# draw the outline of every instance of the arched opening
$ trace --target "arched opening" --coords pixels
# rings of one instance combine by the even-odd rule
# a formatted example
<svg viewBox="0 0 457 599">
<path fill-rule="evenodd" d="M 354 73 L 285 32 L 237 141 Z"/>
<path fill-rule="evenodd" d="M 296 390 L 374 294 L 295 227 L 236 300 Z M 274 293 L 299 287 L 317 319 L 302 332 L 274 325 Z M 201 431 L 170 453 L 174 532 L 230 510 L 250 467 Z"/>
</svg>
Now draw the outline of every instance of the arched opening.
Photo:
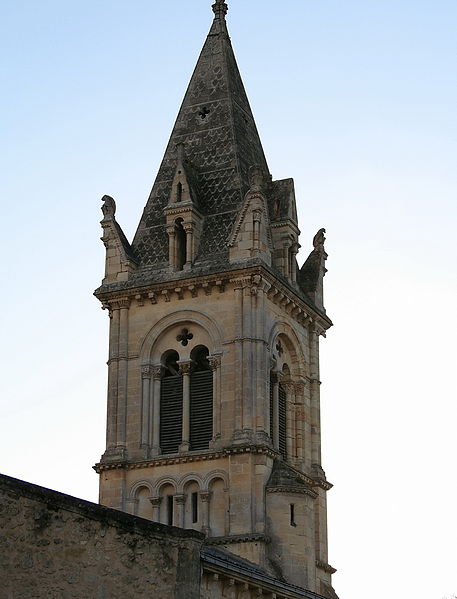
<svg viewBox="0 0 457 599">
<path fill-rule="evenodd" d="M 290 379 L 290 370 L 287 364 L 284 364 L 281 372 L 270 370 L 270 391 L 269 395 L 270 405 L 270 436 L 274 447 L 286 460 L 287 454 L 287 398 L 286 389 L 282 382 Z"/>
<path fill-rule="evenodd" d="M 210 488 L 211 495 L 210 502 L 210 520 L 209 524 L 211 533 L 211 536 L 224 536 L 226 532 L 227 494 L 225 488 L 225 482 L 220 478 L 216 478 L 211 481 Z"/>
<path fill-rule="evenodd" d="M 182 199 L 183 187 L 181 182 L 178 182 L 176 189 L 176 202 L 181 202 Z"/>
<path fill-rule="evenodd" d="M 150 490 L 146 487 L 141 487 L 136 494 L 137 503 L 136 510 L 136 515 L 143 518 L 152 520 L 152 506 L 150 500 Z"/>
<path fill-rule="evenodd" d="M 285 388 L 281 380 L 279 383 L 278 395 L 279 405 L 279 451 L 285 459 L 287 456 L 287 396 Z M 290 379 L 290 370 L 287 364 L 284 364 L 282 370 L 282 380 L 285 381 Z"/>
<path fill-rule="evenodd" d="M 176 525 L 175 508 L 174 503 L 174 499 L 175 489 L 172 484 L 168 483 L 161 487 L 159 495 L 161 499 L 160 506 L 160 522 L 164 524 L 170 525 Z"/>
<path fill-rule="evenodd" d="M 190 448 L 195 451 L 209 448 L 209 444 L 213 435 L 213 374 L 208 360 L 209 352 L 207 347 L 201 345 L 194 348 L 191 353 L 192 367 L 190 381 Z"/>
<path fill-rule="evenodd" d="M 186 497 L 185 506 L 185 514 L 184 518 L 185 528 L 199 529 L 200 528 L 199 524 L 201 519 L 201 512 L 199 498 L 199 484 L 195 481 L 191 481 L 184 487 L 184 493 Z"/>
<path fill-rule="evenodd" d="M 187 236 L 183 226 L 183 218 L 178 218 L 175 222 L 176 248 L 176 266 L 177 270 L 182 270 L 186 262 L 187 248 Z"/>
<path fill-rule="evenodd" d="M 160 447 L 163 454 L 177 453 L 182 437 L 183 399 L 183 384 L 182 377 L 179 372 L 179 354 L 174 350 L 169 350 L 162 356 L 162 368 L 160 398 Z"/>
</svg>

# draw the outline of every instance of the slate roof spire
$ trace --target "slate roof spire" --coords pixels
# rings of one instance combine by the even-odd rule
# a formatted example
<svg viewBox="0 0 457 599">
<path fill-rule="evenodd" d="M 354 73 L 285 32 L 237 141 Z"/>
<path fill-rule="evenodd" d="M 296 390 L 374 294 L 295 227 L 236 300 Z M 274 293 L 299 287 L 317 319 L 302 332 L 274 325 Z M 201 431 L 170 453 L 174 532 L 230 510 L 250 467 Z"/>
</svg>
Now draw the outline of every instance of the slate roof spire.
<svg viewBox="0 0 457 599">
<path fill-rule="evenodd" d="M 226 25 L 227 4 L 222 0 L 216 0 L 212 6 L 214 19 L 192 76 L 167 146 L 163 160 L 132 244 L 132 249 L 140 269 L 159 270 L 168 266 L 168 240 L 165 227 L 164 210 L 170 202 L 171 189 L 178 159 L 178 145 L 182 144 L 187 166 L 194 175 L 195 187 L 198 191 L 198 205 L 204 221 L 195 263 L 228 259 L 227 241 L 232 231 L 235 220 L 249 186 L 249 171 L 254 166 L 258 167 L 268 180 L 269 172 L 262 146 L 232 48 Z"/>
</svg>

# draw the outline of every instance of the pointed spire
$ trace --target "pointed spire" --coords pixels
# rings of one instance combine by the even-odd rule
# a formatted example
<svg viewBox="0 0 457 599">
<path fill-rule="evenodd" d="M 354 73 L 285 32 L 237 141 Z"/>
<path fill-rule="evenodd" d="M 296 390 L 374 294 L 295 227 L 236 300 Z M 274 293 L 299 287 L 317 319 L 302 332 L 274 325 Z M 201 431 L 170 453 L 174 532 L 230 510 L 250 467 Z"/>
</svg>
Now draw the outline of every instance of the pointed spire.
<svg viewBox="0 0 457 599">
<path fill-rule="evenodd" d="M 215 14 L 215 18 L 218 19 L 225 19 L 225 15 L 227 14 L 228 10 L 228 6 L 224 0 L 216 0 L 216 2 L 212 5 L 212 9 Z"/>
</svg>

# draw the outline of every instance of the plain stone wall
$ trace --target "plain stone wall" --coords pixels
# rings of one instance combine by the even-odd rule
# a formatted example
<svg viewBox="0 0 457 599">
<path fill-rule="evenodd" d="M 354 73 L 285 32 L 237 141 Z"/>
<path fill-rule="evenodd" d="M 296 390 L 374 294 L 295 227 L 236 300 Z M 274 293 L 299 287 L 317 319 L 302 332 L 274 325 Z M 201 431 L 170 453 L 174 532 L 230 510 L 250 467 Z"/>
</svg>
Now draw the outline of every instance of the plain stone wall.
<svg viewBox="0 0 457 599">
<path fill-rule="evenodd" d="M 114 510 L 103 507 L 8 477 L 0 475 L 0 599 L 27 599 L 31 598 L 62 599 L 116 599 L 152 597 L 156 599 L 197 599 L 200 595 L 200 552 L 204 536 L 196 531 L 183 530 L 154 523 Z"/>
</svg>

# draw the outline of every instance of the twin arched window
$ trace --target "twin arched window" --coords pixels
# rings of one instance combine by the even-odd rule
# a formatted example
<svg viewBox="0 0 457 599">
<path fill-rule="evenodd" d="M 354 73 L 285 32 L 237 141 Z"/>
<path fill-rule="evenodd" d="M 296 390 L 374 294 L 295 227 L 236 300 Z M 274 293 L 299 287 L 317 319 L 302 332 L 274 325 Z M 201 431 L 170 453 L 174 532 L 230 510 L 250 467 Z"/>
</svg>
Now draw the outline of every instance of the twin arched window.
<svg viewBox="0 0 457 599">
<path fill-rule="evenodd" d="M 189 362 L 180 362 L 178 352 L 174 350 L 166 351 L 162 358 L 161 388 L 160 395 L 160 447 L 163 454 L 177 453 L 182 450 L 193 451 L 208 449 L 213 435 L 213 373 L 208 359 L 209 351 L 205 346 L 199 345 L 192 350 Z"/>
</svg>

